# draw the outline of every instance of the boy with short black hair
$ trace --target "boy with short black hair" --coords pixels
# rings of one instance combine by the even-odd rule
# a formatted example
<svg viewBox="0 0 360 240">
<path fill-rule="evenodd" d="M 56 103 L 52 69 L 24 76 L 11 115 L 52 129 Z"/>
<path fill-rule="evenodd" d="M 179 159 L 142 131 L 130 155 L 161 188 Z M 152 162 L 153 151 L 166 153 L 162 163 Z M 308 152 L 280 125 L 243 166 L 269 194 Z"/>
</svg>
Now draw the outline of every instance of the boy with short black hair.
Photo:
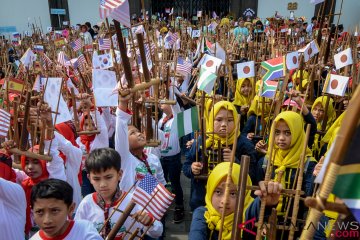
<svg viewBox="0 0 360 240">
<path fill-rule="evenodd" d="M 73 189 L 67 182 L 57 179 L 47 179 L 40 182 L 32 188 L 31 197 L 31 207 L 33 211 L 36 224 L 41 228 L 30 240 L 46 240 L 59 239 L 70 240 L 74 239 L 81 240 L 100 240 L 102 239 L 90 222 L 81 220 L 74 221 L 69 219 L 71 216 L 75 207 L 73 200 Z"/>
<path fill-rule="evenodd" d="M 100 231 L 101 236 L 105 238 L 110 232 L 112 228 L 121 216 L 126 207 L 131 201 L 132 195 L 122 191 L 119 187 L 119 182 L 122 176 L 121 163 L 121 158 L 118 152 L 110 148 L 100 148 L 92 151 L 85 163 L 85 166 L 88 173 L 88 177 L 96 192 L 86 196 L 80 204 L 75 215 L 75 219 L 84 219 L 92 222 L 97 230 Z M 162 224 L 158 221 L 154 221 L 152 215 L 142 210 L 139 206 L 135 206 L 131 216 L 138 221 L 130 228 L 129 228 L 133 220 L 128 218 L 118 232 L 115 239 L 128 239 L 130 236 L 127 232 L 132 232 L 139 227 L 140 231 L 152 225 L 147 233 L 151 237 L 156 238 L 160 236 L 162 232 Z M 114 211 L 114 208 L 119 204 L 118 208 L 120 211 Z M 109 221 L 106 220 L 110 217 Z"/>
</svg>

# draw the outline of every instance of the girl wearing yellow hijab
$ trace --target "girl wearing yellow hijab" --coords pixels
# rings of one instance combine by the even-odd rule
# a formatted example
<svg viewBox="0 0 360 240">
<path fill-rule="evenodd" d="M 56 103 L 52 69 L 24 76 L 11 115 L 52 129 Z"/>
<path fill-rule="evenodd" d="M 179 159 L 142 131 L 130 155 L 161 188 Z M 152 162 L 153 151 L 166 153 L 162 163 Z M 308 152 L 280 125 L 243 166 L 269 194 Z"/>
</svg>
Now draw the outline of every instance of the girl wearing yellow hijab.
<svg viewBox="0 0 360 240">
<path fill-rule="evenodd" d="M 239 163 L 242 154 L 250 156 L 250 161 L 249 174 L 251 178 L 255 178 L 256 162 L 256 154 L 254 145 L 244 137 L 240 136 L 240 131 L 235 132 L 235 127 L 238 117 L 235 106 L 231 102 L 225 101 L 220 101 L 215 104 L 211 110 L 209 116 L 208 125 L 206 129 L 207 134 L 205 144 L 207 156 L 205 159 L 202 155 L 201 143 L 202 141 L 201 136 L 193 143 L 186 157 L 183 167 L 184 175 L 190 178 L 192 182 L 191 187 L 190 207 L 193 210 L 200 206 L 204 206 L 205 202 L 205 190 L 206 180 L 199 180 L 194 177 L 202 174 L 203 162 L 207 161 L 208 165 L 208 172 L 210 173 L 218 163 L 218 157 L 212 153 L 218 153 L 218 149 L 221 149 L 221 154 L 220 158 L 221 162 L 226 162 L 230 161 L 231 155 L 231 150 L 235 137 L 238 137 L 235 157 L 235 161 Z"/>
<path fill-rule="evenodd" d="M 237 80 L 236 86 L 235 97 L 233 102 L 232 102 L 235 106 L 237 110 L 237 111 L 239 115 L 240 113 L 241 117 L 240 129 L 243 129 L 244 126 L 247 118 L 246 115 L 248 111 L 249 107 L 254 96 L 254 90 L 253 83 L 254 79 L 252 78 L 242 78 Z"/>
<path fill-rule="evenodd" d="M 283 187 L 288 189 L 293 187 L 296 171 L 299 167 L 300 157 L 304 142 L 306 139 L 303 120 L 300 114 L 290 111 L 286 111 L 279 114 L 275 119 L 271 128 L 275 128 L 274 133 L 275 134 L 274 141 L 274 180 L 278 180 L 279 174 L 282 174 L 281 181 Z M 313 190 L 312 175 L 316 162 L 312 157 L 312 151 L 307 147 L 305 155 L 304 177 L 302 189 L 307 196 L 311 195 Z M 286 210 L 288 199 L 280 197 L 280 201 L 277 207 L 278 215 L 282 216 Z M 269 145 L 271 145 L 273 136 L 270 134 L 269 138 L 270 140 Z M 269 150 L 265 159 L 270 160 Z"/>
<path fill-rule="evenodd" d="M 313 104 L 311 110 L 311 112 L 315 119 L 317 123 L 317 129 L 318 131 L 322 131 L 323 119 L 324 121 L 325 115 L 327 115 L 327 122 L 324 130 L 327 131 L 332 125 L 336 119 L 336 114 L 335 110 L 333 106 L 334 102 L 333 99 L 328 96 L 321 96 L 316 99 Z M 317 160 L 319 160 L 326 150 L 321 152 L 320 151 L 320 145 L 319 136 L 320 135 L 316 134 L 314 139 L 314 143 L 312 147 L 313 152 L 314 156 Z M 329 101 L 327 111 L 325 114 L 326 104 L 327 101 Z"/>
<path fill-rule="evenodd" d="M 293 82 L 295 90 L 300 90 L 300 81 L 302 85 L 302 89 L 304 89 L 305 90 L 309 81 L 309 75 L 307 71 L 303 70 L 297 70 L 295 74 L 293 76 Z M 301 71 L 302 73 L 302 79 L 300 79 L 301 77 Z"/>
</svg>

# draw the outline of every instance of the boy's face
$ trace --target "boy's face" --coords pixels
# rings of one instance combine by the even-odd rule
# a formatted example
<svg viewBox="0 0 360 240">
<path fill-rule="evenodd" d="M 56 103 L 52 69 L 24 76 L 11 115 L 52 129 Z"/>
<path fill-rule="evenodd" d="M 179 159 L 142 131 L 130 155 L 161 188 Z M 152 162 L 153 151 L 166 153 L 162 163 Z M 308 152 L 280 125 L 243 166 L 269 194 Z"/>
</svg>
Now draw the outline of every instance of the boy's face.
<svg viewBox="0 0 360 240">
<path fill-rule="evenodd" d="M 220 109 L 220 110 L 215 117 L 214 122 L 214 132 L 220 136 L 221 138 L 225 138 L 226 137 L 234 130 L 235 126 L 234 118 L 232 112 L 227 110 L 224 108 Z"/>
<path fill-rule="evenodd" d="M 281 120 L 277 122 L 275 130 L 275 144 L 282 150 L 286 150 L 290 148 L 291 144 L 292 137 L 291 136 L 291 132 L 288 126 L 284 120 Z"/>
<path fill-rule="evenodd" d="M 36 159 L 26 158 L 25 163 L 25 172 L 30 178 L 35 179 L 41 176 L 42 174 L 42 167 L 40 161 L 41 160 Z"/>
<path fill-rule="evenodd" d="M 112 198 L 116 191 L 118 184 L 121 179 L 122 174 L 122 170 L 118 171 L 114 168 L 111 168 L 104 171 L 98 172 L 90 172 L 88 178 L 89 176 L 90 181 L 97 193 L 99 193 L 106 202 L 108 201 L 111 202 Z"/>
<path fill-rule="evenodd" d="M 35 222 L 46 235 L 48 237 L 55 237 L 60 235 L 64 233 L 67 228 L 69 224 L 69 221 L 67 221 L 73 213 L 75 206 L 74 202 L 69 206 L 62 200 L 51 198 L 46 199 L 38 198 L 34 203 L 33 209 L 34 217 Z"/>
<path fill-rule="evenodd" d="M 224 178 L 218 185 L 215 189 L 212 196 L 212 204 L 215 210 L 220 214 L 224 211 L 225 211 L 225 216 L 226 216 L 234 212 L 235 210 L 236 205 L 237 187 L 233 182 L 230 183 L 229 194 L 228 200 L 226 206 L 225 203 L 225 197 L 226 179 Z"/>
<path fill-rule="evenodd" d="M 144 134 L 140 132 L 137 128 L 133 126 L 129 126 L 128 129 L 128 134 L 129 144 L 130 150 L 142 148 L 144 147 L 146 143 L 146 139 Z"/>
</svg>

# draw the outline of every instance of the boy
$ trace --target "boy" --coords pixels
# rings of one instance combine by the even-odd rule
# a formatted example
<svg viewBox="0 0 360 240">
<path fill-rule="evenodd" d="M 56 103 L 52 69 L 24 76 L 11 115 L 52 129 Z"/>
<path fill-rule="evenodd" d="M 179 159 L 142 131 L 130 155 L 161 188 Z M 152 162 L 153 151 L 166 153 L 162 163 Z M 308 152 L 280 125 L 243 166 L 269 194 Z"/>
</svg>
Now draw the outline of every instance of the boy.
<svg viewBox="0 0 360 240">
<path fill-rule="evenodd" d="M 131 98 L 131 94 L 124 97 L 119 96 L 119 105 L 116 114 L 115 148 L 121 157 L 121 162 L 123 177 L 120 183 L 120 188 L 124 191 L 129 191 L 136 181 L 143 179 L 147 173 L 154 175 L 158 181 L 164 185 L 166 184 L 163 174 L 162 168 L 159 160 L 155 155 L 151 154 L 146 155 L 144 152 L 144 148 L 146 144 L 146 138 L 136 127 L 127 125 L 132 116 L 131 113 L 128 109 L 128 102 Z"/>
<path fill-rule="evenodd" d="M 100 240 L 102 239 L 90 222 L 81 220 L 77 221 L 69 220 L 76 205 L 73 202 L 73 189 L 67 182 L 57 179 L 47 179 L 34 186 L 31 193 L 31 204 L 34 215 L 34 219 L 36 223 L 41 229 L 29 240 L 53 240 L 57 239 L 72 240 L 74 239 L 79 240 Z"/>
<path fill-rule="evenodd" d="M 122 191 L 119 187 L 119 182 L 122 176 L 121 163 L 121 158 L 118 152 L 110 148 L 94 149 L 86 161 L 85 166 L 88 173 L 88 177 L 96 192 L 92 194 L 87 195 L 80 204 L 75 216 L 75 220 L 82 219 L 88 220 L 92 222 L 97 230 L 100 231 L 101 236 L 105 238 L 110 232 L 112 228 L 120 217 L 131 200 L 132 195 Z M 159 222 L 154 220 L 152 216 L 137 206 L 135 206 L 131 216 L 138 221 L 130 228 L 129 228 L 133 221 L 131 218 L 128 218 L 120 229 L 115 238 L 116 239 L 125 239 L 126 232 L 133 232 L 136 228 L 140 228 L 140 236 L 141 234 L 141 229 L 145 229 L 152 224 L 147 234 L 151 237 L 155 238 L 161 235 L 162 231 L 162 224 Z M 121 211 L 117 211 L 112 215 L 114 208 L 119 202 L 120 204 L 117 208 Z M 106 222 L 110 216 L 112 217 Z M 127 238 L 131 237 L 127 234 Z"/>
</svg>

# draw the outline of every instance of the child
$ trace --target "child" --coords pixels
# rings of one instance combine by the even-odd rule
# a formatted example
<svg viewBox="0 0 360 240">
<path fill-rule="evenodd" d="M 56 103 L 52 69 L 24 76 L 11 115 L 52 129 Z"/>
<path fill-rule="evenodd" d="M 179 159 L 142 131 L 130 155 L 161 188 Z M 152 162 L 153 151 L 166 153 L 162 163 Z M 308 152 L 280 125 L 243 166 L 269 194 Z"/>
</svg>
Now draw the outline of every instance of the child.
<svg viewBox="0 0 360 240">
<path fill-rule="evenodd" d="M 235 97 L 233 103 L 235 106 L 237 110 L 238 114 L 240 114 L 241 116 L 240 130 L 241 128 L 242 130 L 244 126 L 247 118 L 247 113 L 249 109 L 249 107 L 253 98 L 254 93 L 253 86 L 253 78 L 242 78 L 237 80 L 236 85 Z"/>
<path fill-rule="evenodd" d="M 230 163 L 228 162 L 224 162 L 217 165 L 209 176 L 206 188 L 206 197 L 205 195 L 206 206 L 197 208 L 194 212 L 189 234 L 189 239 L 203 240 L 218 239 L 218 236 L 221 223 L 221 217 L 222 211 L 225 211 L 225 216 L 221 240 L 231 239 L 232 228 L 233 226 L 234 214 L 238 192 L 237 188 L 240 174 L 240 165 L 235 163 L 233 165 L 231 178 L 232 182 L 230 183 L 228 201 L 226 206 L 224 206 L 226 180 Z M 257 191 L 256 194 L 260 196 L 267 194 L 267 206 L 273 206 L 277 204 L 279 198 L 279 194 L 282 188 L 281 184 L 277 183 L 270 183 L 273 187 L 267 191 L 262 183 L 260 185 L 262 191 Z M 243 218 L 245 223 L 245 212 L 248 220 L 250 218 L 259 211 L 260 206 L 260 202 L 258 198 L 254 201 L 250 195 L 250 191 L 246 191 L 243 214 Z M 251 185 L 251 180 L 249 176 L 247 178 L 247 185 Z"/>
<path fill-rule="evenodd" d="M 90 222 L 82 220 L 73 221 L 69 220 L 71 217 L 75 207 L 75 205 L 72 200 L 73 195 L 73 191 L 71 187 L 67 182 L 57 179 L 47 179 L 39 183 L 32 189 L 31 196 L 31 206 L 34 213 L 34 219 L 36 223 L 41 229 L 29 240 L 53 240 L 57 239 L 72 240 L 100 240 L 102 239 Z"/>
<path fill-rule="evenodd" d="M 120 188 L 124 191 L 129 191 L 136 181 L 144 178 L 147 173 L 153 174 L 159 182 L 165 185 L 166 183 L 163 175 L 163 171 L 159 160 L 155 155 L 151 154 L 146 155 L 144 152 L 144 148 L 146 144 L 146 140 L 145 135 L 140 132 L 136 127 L 128 124 L 132 116 L 130 111 L 128 109 L 128 102 L 131 98 L 131 94 L 124 97 L 119 96 L 119 105 L 116 114 L 115 148 L 119 153 L 121 157 L 121 168 L 123 172 L 123 177 L 120 183 Z"/>
<path fill-rule="evenodd" d="M 0 152 L 0 209 L 1 215 L 0 219 L 1 233 L 1 239 L 25 239 L 24 231 L 26 220 L 26 200 L 24 192 L 20 185 L 15 183 L 16 179 L 16 175 L 12 167 L 12 160 L 10 156 L 5 153 Z"/>
<path fill-rule="evenodd" d="M 209 125 L 207 128 L 207 132 L 211 132 L 207 135 L 206 144 L 206 152 L 213 148 L 216 152 L 220 147 L 222 151 L 221 161 L 230 161 L 231 155 L 231 150 L 235 135 L 238 135 L 237 145 L 235 157 L 236 157 L 235 161 L 239 162 L 242 154 L 250 156 L 250 167 L 249 174 L 251 178 L 255 177 L 253 173 L 256 169 L 256 153 L 253 145 L 249 140 L 244 137 L 240 136 L 240 132 L 235 133 L 235 125 L 238 117 L 237 112 L 233 104 L 227 101 L 220 101 L 215 104 L 209 115 Z M 186 157 L 183 168 L 184 175 L 191 178 L 191 187 L 190 206 L 193 211 L 200 206 L 204 206 L 206 181 L 195 178 L 200 175 L 203 167 L 201 160 L 210 162 L 208 168 L 210 173 L 215 166 L 218 158 L 214 159 L 213 154 L 208 152 L 208 159 L 203 159 L 201 148 L 202 144 L 201 143 L 202 139 L 198 138 L 193 144 L 189 152 Z M 196 161 L 196 150 L 198 150 L 198 161 Z M 217 146 L 220 141 L 221 146 Z"/>
<path fill-rule="evenodd" d="M 105 222 L 113 211 L 115 206 L 120 202 L 118 209 L 123 212 L 124 210 L 131 200 L 131 194 L 122 191 L 119 187 L 119 182 L 122 176 L 121 163 L 120 155 L 114 149 L 106 148 L 93 150 L 86 161 L 85 165 L 91 183 L 97 192 L 87 195 L 80 204 L 75 216 L 75 220 L 82 219 L 88 220 L 92 222 L 97 230 L 100 231 L 101 236 L 105 238 L 109 233 L 116 222 L 121 216 L 121 212 L 117 211 L 112 215 L 110 219 L 104 227 Z M 137 205 L 132 212 L 133 217 L 139 221 L 129 230 L 132 221 L 129 217 L 117 234 L 115 239 L 123 239 L 123 238 L 127 230 L 133 232 L 136 228 L 143 229 L 154 222 L 147 233 L 151 237 L 159 237 L 162 232 L 162 225 L 159 221 L 154 221 L 153 217 L 145 211 L 141 211 L 141 210 Z"/>
</svg>

